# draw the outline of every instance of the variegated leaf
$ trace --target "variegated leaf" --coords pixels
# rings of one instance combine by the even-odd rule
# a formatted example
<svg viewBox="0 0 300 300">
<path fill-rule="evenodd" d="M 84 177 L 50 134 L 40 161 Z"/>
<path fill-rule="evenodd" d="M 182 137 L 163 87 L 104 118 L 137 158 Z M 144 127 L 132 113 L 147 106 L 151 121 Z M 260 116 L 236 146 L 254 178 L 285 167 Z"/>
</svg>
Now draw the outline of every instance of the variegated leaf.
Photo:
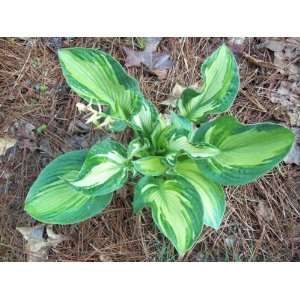
<svg viewBox="0 0 300 300">
<path fill-rule="evenodd" d="M 136 170 L 137 171 L 142 174 L 146 176 L 158 176 L 163 174 L 167 171 L 168 167 L 164 161 L 164 158 L 161 156 L 149 156 L 133 161 L 133 165 Z"/>
<path fill-rule="evenodd" d="M 121 120 L 114 120 L 110 125 L 109 123 L 108 129 L 113 132 L 122 132 L 126 129 L 127 125 L 127 123 Z"/>
<path fill-rule="evenodd" d="M 171 123 L 173 127 L 178 129 L 183 130 L 186 132 L 186 136 L 187 135 L 191 134 L 193 129 L 192 122 L 191 122 L 187 119 L 184 117 L 180 116 L 173 112 L 172 111 L 170 115 L 171 119 Z"/>
<path fill-rule="evenodd" d="M 172 132 L 174 130 L 173 127 L 166 122 L 161 117 L 159 121 L 156 125 L 151 134 L 150 138 L 151 144 L 153 148 L 157 153 L 166 149 L 167 142 L 167 138 L 171 131 Z"/>
<path fill-rule="evenodd" d="M 199 195 L 193 186 L 183 178 L 179 176 L 176 176 L 166 179 L 159 177 L 145 177 L 141 179 L 136 187 L 133 206 L 135 211 L 138 211 L 145 206 L 151 207 L 152 212 L 152 216 L 155 223 L 159 229 L 172 243 L 180 255 L 182 255 L 192 248 L 199 238 L 203 224 L 203 210 Z"/>
<path fill-rule="evenodd" d="M 150 151 L 150 143 L 148 139 L 146 138 L 139 137 L 134 139 L 129 143 L 127 150 L 127 155 L 128 159 L 132 159 L 134 157 L 142 157 L 149 156 L 150 154 L 149 149 Z"/>
<path fill-rule="evenodd" d="M 177 174 L 182 176 L 192 184 L 197 191 L 199 193 L 204 212 L 204 216 L 203 221 L 206 225 L 213 227 L 214 229 L 218 229 L 222 221 L 224 215 L 225 209 L 225 197 L 224 192 L 222 186 L 205 177 L 204 174 L 202 174 L 197 166 L 196 162 L 191 159 L 187 158 L 182 159 L 177 161 L 175 166 L 175 170 Z"/>
<path fill-rule="evenodd" d="M 127 179 L 128 164 L 126 157 L 126 151 L 122 145 L 109 139 L 106 139 L 95 145 L 89 151 L 79 174 L 75 180 L 69 181 L 72 186 L 86 193 L 96 195 L 101 195 L 113 192 L 123 186 Z"/>
<path fill-rule="evenodd" d="M 204 83 L 199 92 L 190 88 L 184 90 L 178 103 L 178 107 L 181 115 L 194 122 L 199 123 L 210 113 L 220 113 L 229 109 L 233 102 L 238 92 L 239 86 L 239 74 L 238 67 L 233 54 L 230 49 L 223 45 L 222 44 L 211 56 L 206 59 L 201 68 L 201 73 Z"/>
<path fill-rule="evenodd" d="M 199 143 L 195 144 L 191 143 L 186 135 L 186 131 L 184 130 L 180 130 L 174 129 L 176 130 L 171 131 L 167 139 L 168 140 L 167 145 L 167 149 L 172 152 L 184 152 L 188 154 L 191 158 L 204 158 L 216 156 L 220 152 L 219 149 L 214 146 L 207 143 Z"/>
<path fill-rule="evenodd" d="M 149 137 L 153 131 L 159 121 L 159 115 L 157 110 L 155 106 L 149 100 L 143 99 L 140 109 L 137 113 L 133 115 L 131 120 L 130 123 L 134 130 L 135 130 L 145 136 Z"/>
<path fill-rule="evenodd" d="M 233 117 L 226 116 L 204 124 L 195 134 L 193 139 L 194 143 L 208 143 L 217 147 L 221 152 L 217 155 L 204 160 L 197 160 L 198 167 L 200 168 L 201 172 L 213 180 L 222 184 L 229 185 L 235 185 L 248 183 L 254 181 L 260 176 L 271 170 L 275 166 L 284 158 L 291 148 L 294 138 L 293 133 L 288 129 L 279 125 L 271 123 L 259 123 L 251 125 L 246 125 L 242 124 Z"/>
<path fill-rule="evenodd" d="M 99 50 L 83 48 L 61 48 L 58 53 L 64 76 L 71 89 L 88 102 L 94 104 L 106 104 L 110 106 L 111 114 L 124 120 L 128 119 L 130 116 L 140 108 L 142 96 L 137 81 L 126 73 L 120 64 L 108 54 Z"/>
<path fill-rule="evenodd" d="M 60 156 L 54 160 L 42 171 L 37 179 L 31 187 L 25 201 L 25 211 L 35 219 L 43 223 L 58 224 L 71 224 L 83 221 L 100 213 L 111 201 L 112 194 L 97 196 L 89 195 L 75 189 L 61 177 L 67 178 L 70 180 L 75 179 L 78 175 L 86 157 L 87 151 L 74 151 Z"/>
</svg>

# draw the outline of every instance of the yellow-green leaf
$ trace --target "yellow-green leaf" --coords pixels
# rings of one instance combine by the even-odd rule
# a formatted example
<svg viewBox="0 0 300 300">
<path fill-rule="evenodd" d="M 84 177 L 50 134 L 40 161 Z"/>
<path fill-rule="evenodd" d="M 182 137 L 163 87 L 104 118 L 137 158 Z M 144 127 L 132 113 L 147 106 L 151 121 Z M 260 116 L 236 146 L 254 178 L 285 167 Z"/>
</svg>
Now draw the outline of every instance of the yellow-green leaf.
<svg viewBox="0 0 300 300">
<path fill-rule="evenodd" d="M 186 135 L 186 131 L 184 130 L 178 130 L 177 129 L 170 131 L 170 132 L 167 137 L 168 142 L 167 143 L 167 149 L 172 152 L 184 152 L 190 156 L 192 158 L 204 158 L 211 157 L 215 156 L 220 152 L 219 149 L 214 146 L 207 143 L 197 143 L 197 144 L 190 142 L 187 136 Z"/>
<path fill-rule="evenodd" d="M 156 108 L 149 100 L 143 99 L 139 110 L 133 115 L 131 120 L 130 121 L 131 126 L 139 133 L 140 133 L 144 136 L 145 136 L 149 137 L 153 131 L 159 121 L 159 116 L 158 112 Z"/>
<path fill-rule="evenodd" d="M 162 156 L 149 156 L 133 161 L 134 168 L 140 173 L 146 176 L 158 176 L 164 174 L 167 170 L 168 168 Z"/>
<path fill-rule="evenodd" d="M 97 196 L 89 195 L 75 189 L 65 180 L 62 177 L 68 178 L 70 180 L 75 179 L 78 175 L 86 157 L 87 151 L 84 150 L 80 151 L 74 151 L 60 156 L 54 160 L 42 171 L 37 179 L 31 187 L 25 201 L 25 211 L 35 219 L 43 223 L 58 224 L 71 224 L 83 221 L 100 213 L 111 201 L 112 194 Z"/>
<path fill-rule="evenodd" d="M 95 144 L 90 150 L 87 155 L 78 177 L 72 181 L 68 180 L 72 186 L 84 192 L 95 195 L 101 195 L 113 192 L 123 186 L 127 179 L 127 174 L 128 168 L 126 156 L 126 151 L 122 145 L 109 139 L 105 139 L 99 143 Z"/>
<path fill-rule="evenodd" d="M 183 92 L 178 103 L 178 107 L 181 115 L 194 122 L 199 123 L 210 113 L 214 113 L 214 114 L 223 112 L 229 109 L 233 102 L 238 92 L 239 86 L 239 73 L 237 64 L 233 54 L 229 48 L 222 44 L 211 56 L 206 59 L 201 68 L 201 73 L 204 83 L 201 89 L 198 91 L 188 88 Z"/>
<path fill-rule="evenodd" d="M 138 86 L 138 82 L 127 74 L 119 63 L 108 54 L 99 50 L 84 48 L 65 48 L 59 50 L 58 54 L 63 73 L 71 89 L 88 102 L 94 104 L 105 104 L 109 105 L 111 114 L 122 119 L 128 119 L 135 112 L 139 109 L 143 97 Z"/>
<path fill-rule="evenodd" d="M 151 207 L 152 212 L 152 216 L 155 223 L 159 229 L 172 243 L 180 255 L 182 255 L 192 248 L 197 241 L 201 232 L 203 224 L 203 210 L 199 195 L 193 186 L 183 178 L 179 176 L 172 176 L 174 177 L 164 179 L 160 177 L 145 177 L 140 180 L 136 187 L 133 206 L 136 212 L 145 206 Z"/>
<path fill-rule="evenodd" d="M 208 143 L 217 147 L 220 151 L 219 155 L 202 160 L 197 160 L 198 167 L 201 169 L 201 172 L 213 180 L 222 184 L 235 185 L 248 183 L 256 180 L 258 177 L 263 175 L 277 165 L 287 154 L 291 148 L 294 140 L 294 134 L 288 129 L 279 125 L 271 123 L 259 123 L 251 125 L 246 125 L 242 124 L 233 117 L 226 116 L 202 125 L 195 134 L 193 140 L 194 143 Z"/>
<path fill-rule="evenodd" d="M 188 158 L 184 158 L 177 161 L 175 166 L 175 170 L 178 175 L 182 176 L 192 184 L 198 193 L 199 193 L 204 212 L 203 220 L 204 224 L 213 227 L 214 229 L 218 229 L 222 221 L 224 215 L 225 209 L 225 197 L 222 186 L 205 177 L 203 173 L 201 173 L 198 167 L 196 162 Z"/>
</svg>

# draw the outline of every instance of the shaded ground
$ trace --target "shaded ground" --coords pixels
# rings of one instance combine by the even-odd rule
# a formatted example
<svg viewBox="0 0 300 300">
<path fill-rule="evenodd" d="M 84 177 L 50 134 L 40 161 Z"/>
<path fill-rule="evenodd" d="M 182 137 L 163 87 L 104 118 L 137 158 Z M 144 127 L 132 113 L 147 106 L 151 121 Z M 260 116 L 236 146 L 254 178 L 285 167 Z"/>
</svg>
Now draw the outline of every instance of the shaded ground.
<svg viewBox="0 0 300 300">
<path fill-rule="evenodd" d="M 0 40 L 0 136 L 5 134 L 18 139 L 17 146 L 9 150 L 4 157 L 0 157 L 0 261 L 25 261 L 26 257 L 23 250 L 23 239 L 15 226 L 30 226 L 37 223 L 23 212 L 23 203 L 30 186 L 44 166 L 58 155 L 69 150 L 88 147 L 107 132 L 85 126 L 83 117 L 76 109 L 76 103 L 81 100 L 69 90 L 62 76 L 55 51 L 57 47 L 79 46 L 100 48 L 109 52 L 123 64 L 125 59 L 122 47 L 136 47 L 135 40 L 130 38 L 89 38 L 55 39 L 22 39 L 9 38 Z M 183 260 L 190 261 L 283 261 L 300 260 L 300 167 L 282 164 L 277 169 L 262 178 L 256 183 L 238 187 L 226 188 L 227 198 L 226 214 L 220 230 L 216 232 L 209 228 L 205 228 L 200 241 Z M 177 260 L 176 254 L 170 244 L 153 226 L 149 212 L 143 211 L 142 216 L 134 216 L 131 209 L 131 198 L 132 186 L 128 185 L 115 194 L 112 204 L 99 216 L 76 225 L 54 226 L 55 231 L 71 236 L 72 240 L 63 242 L 50 253 L 49 259 L 53 261 L 170 261 Z M 252 123 L 270 120 L 289 124 L 289 119 L 278 104 L 271 103 L 269 94 L 277 88 L 284 77 L 273 65 L 273 52 L 258 46 L 264 39 L 245 39 L 243 47 L 234 45 L 241 73 L 241 90 L 231 111 L 243 122 Z M 176 82 L 187 86 L 199 81 L 199 68 L 205 56 L 212 52 L 225 39 L 217 38 L 166 38 L 160 44 L 159 49 L 170 52 L 174 64 L 166 79 L 160 80 L 143 68 L 134 67 L 129 69 L 129 73 L 139 80 L 143 91 L 162 111 L 166 108 L 159 104 L 167 98 Z M 113 136 L 126 143 L 129 133 Z"/>
</svg>

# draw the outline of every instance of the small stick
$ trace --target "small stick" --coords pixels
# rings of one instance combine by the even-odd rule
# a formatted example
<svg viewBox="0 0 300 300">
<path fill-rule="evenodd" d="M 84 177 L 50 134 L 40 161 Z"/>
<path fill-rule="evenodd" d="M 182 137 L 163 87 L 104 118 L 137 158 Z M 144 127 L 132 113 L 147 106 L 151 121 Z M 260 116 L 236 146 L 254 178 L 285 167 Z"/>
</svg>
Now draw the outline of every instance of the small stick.
<svg viewBox="0 0 300 300">
<path fill-rule="evenodd" d="M 251 63 L 257 66 L 262 67 L 274 69 L 281 69 L 280 67 L 268 62 L 262 61 L 264 60 L 257 59 L 248 54 L 244 52 L 243 51 L 243 56 Z"/>
<path fill-rule="evenodd" d="M 240 91 L 242 95 L 244 95 L 247 99 L 248 100 L 258 107 L 261 111 L 266 112 L 267 112 L 266 108 L 255 98 L 251 96 L 243 90 L 241 89 Z"/>
</svg>

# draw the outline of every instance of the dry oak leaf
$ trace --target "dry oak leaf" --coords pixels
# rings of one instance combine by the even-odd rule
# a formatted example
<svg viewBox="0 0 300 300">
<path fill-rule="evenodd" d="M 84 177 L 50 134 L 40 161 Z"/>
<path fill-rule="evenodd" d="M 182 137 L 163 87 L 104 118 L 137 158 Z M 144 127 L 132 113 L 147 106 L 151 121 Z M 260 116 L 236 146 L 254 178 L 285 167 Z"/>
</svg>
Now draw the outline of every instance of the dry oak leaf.
<svg viewBox="0 0 300 300">
<path fill-rule="evenodd" d="M 161 79 L 166 78 L 168 71 L 172 66 L 172 62 L 170 59 L 170 54 L 163 52 L 156 52 L 157 47 L 162 38 L 158 37 L 152 37 L 150 38 L 146 38 L 145 45 L 145 49 L 142 51 L 138 51 L 125 47 L 123 48 L 127 56 L 126 59 L 125 64 L 127 67 L 136 66 L 143 64 L 148 67 L 150 71 L 156 75 Z"/>
<path fill-rule="evenodd" d="M 16 139 L 8 137 L 0 137 L 0 156 L 5 154 L 8 149 L 12 147 L 16 144 Z"/>
<path fill-rule="evenodd" d="M 288 154 L 284 159 L 284 162 L 288 164 L 293 164 L 300 165 L 300 128 L 291 128 L 291 129 L 295 134 L 295 140 L 294 144 L 292 148 Z"/>
<path fill-rule="evenodd" d="M 280 68 L 280 72 L 286 75 L 286 79 L 281 82 L 277 91 L 272 91 L 270 100 L 274 103 L 279 104 L 289 117 L 291 126 L 300 126 L 300 38 L 267 38 L 259 47 L 264 47 L 274 52 L 274 64 Z"/>
<path fill-rule="evenodd" d="M 274 214 L 271 208 L 262 201 L 260 201 L 256 209 L 256 213 L 258 217 L 259 221 L 263 221 L 262 220 L 269 222 L 273 220 L 274 218 Z"/>
<path fill-rule="evenodd" d="M 52 225 L 46 225 L 42 224 L 31 227 L 17 227 L 16 229 L 21 233 L 23 237 L 26 241 L 25 247 L 25 251 L 27 255 L 27 261 L 32 262 L 39 262 L 48 260 L 48 253 L 49 249 L 56 246 L 63 241 L 71 239 L 69 237 L 54 233 L 52 229 Z"/>
<path fill-rule="evenodd" d="M 177 82 L 174 86 L 170 95 L 169 98 L 161 102 L 162 105 L 169 106 L 173 108 L 175 108 L 178 100 L 180 97 L 182 93 L 187 87 L 186 87 L 182 85 Z M 195 83 L 189 87 L 197 90 L 199 88 L 199 84 L 197 83 Z"/>
</svg>

